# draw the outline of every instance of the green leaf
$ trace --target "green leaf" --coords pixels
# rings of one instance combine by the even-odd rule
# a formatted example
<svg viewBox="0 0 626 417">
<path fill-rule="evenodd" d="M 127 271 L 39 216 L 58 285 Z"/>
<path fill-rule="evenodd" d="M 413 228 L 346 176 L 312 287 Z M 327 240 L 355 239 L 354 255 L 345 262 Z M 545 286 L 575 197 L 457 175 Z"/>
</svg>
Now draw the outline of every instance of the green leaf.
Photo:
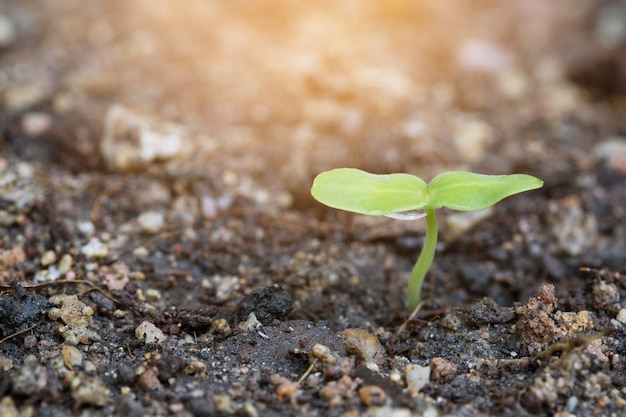
<svg viewBox="0 0 626 417">
<path fill-rule="evenodd" d="M 357 213 L 376 216 L 405 211 L 425 208 L 425 198 L 426 182 L 415 176 L 403 173 L 380 175 L 372 174 L 361 170 L 350 168 L 340 168 L 320 173 L 314 180 L 311 193 L 316 200 L 328 206 Z"/>
<path fill-rule="evenodd" d="M 472 211 L 484 209 L 511 195 L 542 187 L 543 181 L 535 177 L 523 174 L 503 175 L 485 175 L 468 172 L 448 172 L 439 175 L 430 182 L 427 188 L 428 209 L 436 209 L 444 206 L 458 211 Z"/>
</svg>

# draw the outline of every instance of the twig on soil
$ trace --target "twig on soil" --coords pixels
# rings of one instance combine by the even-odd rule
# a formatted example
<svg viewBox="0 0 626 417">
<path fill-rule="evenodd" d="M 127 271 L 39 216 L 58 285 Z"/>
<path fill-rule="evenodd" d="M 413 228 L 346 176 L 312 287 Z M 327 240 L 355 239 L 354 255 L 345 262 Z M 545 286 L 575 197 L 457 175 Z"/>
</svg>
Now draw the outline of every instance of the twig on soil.
<svg viewBox="0 0 626 417">
<path fill-rule="evenodd" d="M 2 339 L 0 339 L 0 345 L 12 338 L 20 335 L 34 329 L 39 324 L 35 324 L 27 328 L 7 336 Z"/>
<path fill-rule="evenodd" d="M 424 301 L 422 301 L 418 303 L 418 304 L 410 315 L 402 324 L 399 328 L 396 333 L 398 336 L 403 333 L 409 321 L 411 321 L 417 314 L 423 305 Z"/>
<path fill-rule="evenodd" d="M 300 386 L 302 383 L 308 376 L 312 371 L 317 364 L 318 360 L 316 357 L 311 363 L 309 367 L 308 368 L 299 379 L 297 382 Z"/>
<path fill-rule="evenodd" d="M 613 328 L 608 328 L 601 331 L 596 332 L 590 335 L 578 335 L 570 341 L 566 343 L 556 343 L 549 346 L 538 354 L 537 358 L 539 359 L 544 358 L 553 354 L 557 352 L 561 351 L 565 353 L 570 351 L 576 348 L 584 346 L 593 341 L 600 338 L 608 335 L 613 332 Z"/>
</svg>

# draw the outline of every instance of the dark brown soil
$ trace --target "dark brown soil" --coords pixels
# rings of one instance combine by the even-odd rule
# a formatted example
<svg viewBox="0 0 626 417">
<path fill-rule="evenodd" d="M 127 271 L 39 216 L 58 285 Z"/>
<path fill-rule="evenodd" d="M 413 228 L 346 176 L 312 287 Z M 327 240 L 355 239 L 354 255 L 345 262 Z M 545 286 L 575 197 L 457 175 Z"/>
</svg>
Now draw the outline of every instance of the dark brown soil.
<svg viewBox="0 0 626 417">
<path fill-rule="evenodd" d="M 0 1 L 0 415 L 179 416 L 626 416 L 626 4 L 622 1 L 440 1 L 300 2 L 291 0 L 187 1 Z M 427 179 L 445 170 L 468 170 L 490 174 L 529 173 L 545 180 L 544 188 L 506 199 L 479 217 L 442 210 L 439 216 L 442 239 L 423 291 L 425 303 L 413 317 L 405 305 L 406 281 L 423 242 L 424 224 L 353 215 L 322 207 L 308 194 L 315 174 L 342 165 L 378 172 L 408 172 Z"/>
</svg>

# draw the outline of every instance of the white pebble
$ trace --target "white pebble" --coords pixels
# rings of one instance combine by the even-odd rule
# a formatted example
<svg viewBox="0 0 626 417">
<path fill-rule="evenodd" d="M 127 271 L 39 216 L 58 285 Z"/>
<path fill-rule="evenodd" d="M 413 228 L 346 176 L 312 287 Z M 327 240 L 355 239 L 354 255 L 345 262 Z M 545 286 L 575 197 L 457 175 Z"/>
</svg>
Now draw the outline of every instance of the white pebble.
<svg viewBox="0 0 626 417">
<path fill-rule="evenodd" d="M 623 309 L 620 309 L 616 317 L 617 321 L 618 321 L 623 324 L 626 324 L 626 308 L 621 308 Z"/>
<path fill-rule="evenodd" d="M 135 336 L 139 339 L 145 339 L 145 343 L 160 343 L 166 340 L 166 337 L 162 331 L 152 323 L 147 321 L 143 321 L 135 330 Z"/>
<path fill-rule="evenodd" d="M 261 327 L 262 327 L 261 321 L 260 323 L 254 313 L 255 312 L 251 312 L 246 320 L 239 323 L 238 326 L 242 331 L 247 332 L 255 330 Z"/>
<path fill-rule="evenodd" d="M 57 256 L 55 252 L 51 250 L 48 250 L 42 255 L 41 260 L 41 265 L 44 266 L 48 266 L 55 263 L 57 260 Z"/>
<path fill-rule="evenodd" d="M 164 223 L 164 217 L 163 213 L 158 212 L 154 211 L 148 211 L 141 214 L 138 218 L 138 223 L 141 228 L 143 232 L 150 233 L 156 233 L 160 231 L 163 227 Z"/>
<path fill-rule="evenodd" d="M 61 274 L 65 274 L 70 271 L 73 264 L 73 258 L 70 254 L 67 254 L 63 255 L 58 264 L 58 269 Z"/>
<path fill-rule="evenodd" d="M 95 227 L 93 223 L 89 221 L 82 221 L 77 223 L 77 228 L 80 233 L 84 236 L 92 236 L 95 232 Z"/>
<path fill-rule="evenodd" d="M 81 253 L 83 253 L 86 257 L 91 258 L 102 258 L 108 256 L 108 246 L 103 243 L 97 238 L 93 237 L 95 238 L 91 238 L 89 242 L 81 248 Z"/>
<path fill-rule="evenodd" d="M 417 365 L 407 365 L 405 370 L 407 385 L 408 390 L 413 393 L 417 393 L 422 388 L 429 382 L 430 374 L 430 367 L 425 367 Z"/>
</svg>

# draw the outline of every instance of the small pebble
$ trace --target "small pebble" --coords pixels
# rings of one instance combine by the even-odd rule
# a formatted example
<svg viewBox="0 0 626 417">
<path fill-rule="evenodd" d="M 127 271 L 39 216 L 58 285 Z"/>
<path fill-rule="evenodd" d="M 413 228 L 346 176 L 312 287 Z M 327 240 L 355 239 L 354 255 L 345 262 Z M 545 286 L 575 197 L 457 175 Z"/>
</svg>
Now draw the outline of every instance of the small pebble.
<svg viewBox="0 0 626 417">
<path fill-rule="evenodd" d="M 252 312 L 245 321 L 240 322 L 237 326 L 240 329 L 245 332 L 253 331 L 262 327 L 262 323 L 258 321 L 256 315 Z"/>
<path fill-rule="evenodd" d="M 142 372 L 138 379 L 138 384 L 144 389 L 148 391 L 152 391 L 157 389 L 160 385 L 160 382 L 158 378 L 158 373 L 155 368 L 151 367 Z"/>
<path fill-rule="evenodd" d="M 431 359 L 430 366 L 431 371 L 430 378 L 434 381 L 442 384 L 451 381 L 456 375 L 457 371 L 457 367 L 450 361 L 446 359 L 437 357 Z"/>
<path fill-rule="evenodd" d="M 372 406 L 380 406 L 384 405 L 387 401 L 387 396 L 384 390 L 378 386 L 372 385 L 361 386 L 358 391 L 359 397 L 363 403 L 365 405 L 369 407 Z"/>
<path fill-rule="evenodd" d="M 38 341 L 36 336 L 32 335 L 26 335 L 24 339 L 24 348 L 26 349 L 30 349 L 36 346 L 37 342 Z"/>
<path fill-rule="evenodd" d="M 7 395 L 3 397 L 0 401 L 0 415 L 6 417 L 19 417 L 20 413 L 11 397 Z"/>
<path fill-rule="evenodd" d="M 165 341 L 167 337 L 164 334 L 159 328 L 152 323 L 144 320 L 141 324 L 136 327 L 135 332 L 135 336 L 139 339 L 145 339 L 145 343 L 149 344 L 152 343 L 160 343 Z"/>
<path fill-rule="evenodd" d="M 552 233 L 556 238 L 562 250 L 569 255 L 575 257 L 581 255 L 594 246 L 598 238 L 597 222 L 593 212 L 584 209 L 582 202 L 578 197 L 573 196 L 564 198 L 558 201 L 550 201 L 548 207 L 548 224 Z"/>
<path fill-rule="evenodd" d="M 148 211 L 143 213 L 139 216 L 137 220 L 140 227 L 143 232 L 148 233 L 156 233 L 162 230 L 164 223 L 164 214 L 159 212 L 153 211 Z"/>
<path fill-rule="evenodd" d="M 82 302 L 74 295 L 67 296 L 63 295 L 53 297 L 50 301 L 54 304 L 61 304 L 60 308 L 53 308 L 49 310 L 48 317 L 52 320 L 61 319 L 65 325 L 59 325 L 59 332 L 65 339 L 65 343 L 72 345 L 85 344 L 91 343 L 91 339 L 98 339 L 99 335 L 89 328 L 91 317 L 94 313 L 93 309 Z"/>
<path fill-rule="evenodd" d="M 425 367 L 418 365 L 413 364 L 405 366 L 405 372 L 407 384 L 407 387 L 410 393 L 414 395 L 420 390 L 429 382 L 431 369 L 429 367 Z"/>
<path fill-rule="evenodd" d="M 95 232 L 95 227 L 93 223 L 89 221 L 81 221 L 77 223 L 77 229 L 83 236 L 87 237 L 92 236 Z"/>
<path fill-rule="evenodd" d="M 28 112 L 22 117 L 21 124 L 22 129 L 25 135 L 33 137 L 41 135 L 45 133 L 52 127 L 52 120 L 49 114 L 38 112 Z"/>
<path fill-rule="evenodd" d="M 387 357 L 386 351 L 384 349 L 377 338 L 366 330 L 358 328 L 344 329 L 339 334 L 347 350 L 355 351 L 364 361 L 366 365 L 373 364 L 375 365 L 384 362 Z"/>
<path fill-rule="evenodd" d="M 94 237 L 95 238 L 91 238 L 89 242 L 81 248 L 81 253 L 85 255 L 86 257 L 91 258 L 105 258 L 108 254 L 108 246 L 100 241 L 99 239 Z"/>
<path fill-rule="evenodd" d="M 623 324 L 626 324 L 626 308 L 621 308 L 623 309 L 620 309 L 616 317 L 617 321 L 618 321 Z"/>
<path fill-rule="evenodd" d="M 145 166 L 153 162 L 167 160 L 178 157 L 182 157 L 190 140 L 186 140 L 188 135 L 182 126 L 162 121 L 160 119 L 139 114 L 119 104 L 114 104 L 108 110 L 104 124 L 104 134 L 100 144 L 100 150 L 103 160 L 108 168 L 119 171 L 131 171 Z"/>
<path fill-rule="evenodd" d="M 203 362 L 195 360 L 194 360 L 185 366 L 184 371 L 183 371 L 185 375 L 195 375 L 204 376 L 205 373 L 207 369 L 207 366 Z"/>
<path fill-rule="evenodd" d="M 41 265 L 44 266 L 48 266 L 54 264 L 57 260 L 57 256 L 55 252 L 51 250 L 47 250 L 42 256 L 41 259 Z"/>
<path fill-rule="evenodd" d="M 79 349 L 78 350 L 75 346 L 67 345 L 62 348 L 61 353 L 65 365 L 70 371 L 76 366 L 82 365 L 83 359 L 82 354 Z"/>
<path fill-rule="evenodd" d="M 47 369 L 39 363 L 38 359 L 33 355 L 29 355 L 25 357 L 23 366 L 15 373 L 12 379 L 13 381 L 13 394 L 22 395 L 31 397 L 38 394 L 43 391 L 47 383 Z"/>
<path fill-rule="evenodd" d="M 64 275 L 64 274 L 68 273 L 71 269 L 73 264 L 73 259 L 72 255 L 68 254 L 64 254 L 66 255 L 63 255 L 58 264 L 58 269 L 59 273 Z"/>
</svg>

